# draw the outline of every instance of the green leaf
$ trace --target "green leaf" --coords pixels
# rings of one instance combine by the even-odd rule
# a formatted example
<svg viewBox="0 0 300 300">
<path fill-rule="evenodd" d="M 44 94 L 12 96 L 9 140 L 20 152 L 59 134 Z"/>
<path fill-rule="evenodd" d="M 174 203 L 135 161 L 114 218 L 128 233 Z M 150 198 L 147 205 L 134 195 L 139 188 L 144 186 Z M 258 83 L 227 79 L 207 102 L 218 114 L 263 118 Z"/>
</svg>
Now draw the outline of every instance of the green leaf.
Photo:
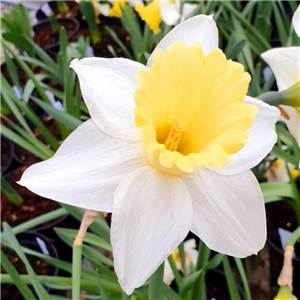
<svg viewBox="0 0 300 300">
<path fill-rule="evenodd" d="M 3 229 L 8 238 L 10 244 L 12 248 L 13 248 L 25 265 L 27 271 L 29 275 L 31 282 L 34 287 L 37 294 L 40 299 L 51 299 L 51 297 L 42 285 L 38 279 L 31 266 L 23 251 L 22 251 L 21 247 L 16 238 L 13 232 L 8 224 L 4 222 L 3 225 Z"/>
<path fill-rule="evenodd" d="M 111 37 L 118 45 L 122 50 L 124 53 L 125 57 L 130 58 L 128 59 L 134 60 L 134 58 L 133 56 L 127 48 L 119 38 L 113 29 L 109 26 L 105 26 L 105 29 Z"/>
<path fill-rule="evenodd" d="M 282 200 L 285 198 L 289 198 L 293 199 L 295 198 L 293 186 L 289 183 L 275 182 L 270 182 L 268 183 L 260 183 L 260 185 L 264 198 L 265 204 L 269 203 Z"/>
<path fill-rule="evenodd" d="M 234 259 L 238 269 L 240 277 L 241 277 L 244 289 L 244 294 L 245 300 L 252 300 L 251 295 L 247 278 L 242 261 L 240 258 L 234 257 Z"/>
<path fill-rule="evenodd" d="M 62 111 L 60 111 L 55 108 L 50 104 L 44 102 L 37 98 L 33 96 L 30 98 L 36 103 L 46 112 L 56 120 L 68 128 L 72 130 L 75 130 L 78 126 L 82 124 L 82 122 L 78 119 L 67 113 Z"/>
<path fill-rule="evenodd" d="M 1 190 L 7 198 L 9 202 L 10 202 L 16 205 L 22 205 L 23 201 L 23 199 L 11 186 L 6 180 L 2 174 L 1 175 Z"/>
<path fill-rule="evenodd" d="M 237 300 L 241 299 L 238 291 L 236 282 L 235 282 L 233 274 L 229 261 L 228 257 L 225 254 L 223 257 L 223 266 L 227 284 L 230 296 L 230 299 L 234 299 Z"/>
<path fill-rule="evenodd" d="M 90 226 L 89 228 L 97 235 L 99 235 L 104 238 L 107 242 L 110 242 L 110 229 L 104 217 L 103 216 L 99 216 Z M 81 222 L 84 212 L 84 210 L 76 207 L 64 204 L 61 204 L 72 216 Z"/>
<path fill-rule="evenodd" d="M 5 255 L 1 249 L 1 264 L 5 270 L 11 278 L 12 281 L 16 286 L 22 295 L 25 299 L 26 300 L 30 300 L 35 299 L 34 295 L 33 294 L 21 277 L 14 267 Z"/>
<path fill-rule="evenodd" d="M 45 160 L 51 157 L 51 155 L 48 155 L 39 150 L 36 149 L 36 147 L 14 132 L 1 124 L 1 133 L 6 137 L 16 144 L 30 152 L 43 160 Z"/>
<path fill-rule="evenodd" d="M 84 238 L 84 242 L 88 243 L 89 244 L 103 249 L 104 250 L 111 252 L 112 252 L 112 248 L 111 244 L 104 239 L 92 233 L 87 232 Z M 72 229 L 68 229 L 57 227 L 54 229 L 62 235 L 62 236 L 66 236 L 72 239 L 73 239 L 77 236 L 78 232 L 78 230 Z"/>
<path fill-rule="evenodd" d="M 9 84 L 4 77 L 2 73 L 1 76 L 1 82 L 2 88 L 1 92 L 3 97 L 5 100 L 5 102 L 18 121 L 29 134 L 31 134 L 31 132 L 30 128 L 24 118 L 22 114 L 17 107 L 16 102 L 17 104 L 20 100 L 15 95 Z"/>
<path fill-rule="evenodd" d="M 275 145 L 272 150 L 270 154 L 278 158 L 285 160 L 285 161 L 293 164 L 297 166 L 299 163 L 299 159 L 297 157 L 293 156 L 280 148 L 280 147 Z"/>
<path fill-rule="evenodd" d="M 240 40 L 238 43 L 234 44 L 234 45 L 228 52 L 228 54 L 226 54 L 227 58 L 230 59 L 234 60 L 241 52 L 242 51 L 246 41 L 244 40 Z"/>
</svg>

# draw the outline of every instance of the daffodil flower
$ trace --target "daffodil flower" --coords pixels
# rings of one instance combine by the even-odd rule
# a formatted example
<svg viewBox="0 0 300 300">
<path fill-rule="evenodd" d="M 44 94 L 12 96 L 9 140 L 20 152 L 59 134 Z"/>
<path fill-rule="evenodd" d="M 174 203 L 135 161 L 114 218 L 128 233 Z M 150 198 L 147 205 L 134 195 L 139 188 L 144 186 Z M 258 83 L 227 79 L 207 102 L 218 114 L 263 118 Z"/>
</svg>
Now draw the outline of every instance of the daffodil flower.
<svg viewBox="0 0 300 300">
<path fill-rule="evenodd" d="M 99 14 L 103 15 L 107 17 L 109 16 L 110 6 L 108 3 L 101 4 L 103 3 L 98 2 L 100 1 L 93 0 L 91 1 L 94 7 L 94 9 L 97 15 L 96 16 L 97 21 L 95 22 L 100 23 L 99 19 L 98 18 L 98 14 Z M 82 1 L 88 1 L 86 0 L 74 0 L 78 3 L 80 3 Z"/>
<path fill-rule="evenodd" d="M 198 251 L 194 248 L 196 248 L 196 243 L 195 239 L 191 239 L 184 242 L 185 264 L 186 273 L 190 275 L 191 269 L 191 265 L 192 265 L 196 266 L 198 255 Z M 170 285 L 174 279 L 174 274 L 168 260 L 165 261 L 164 276 L 164 282 L 168 285 Z M 182 262 L 180 257 L 179 250 L 180 249 L 176 248 L 171 255 L 178 270 L 181 271 L 183 270 Z"/>
<path fill-rule="evenodd" d="M 140 4 L 136 6 L 136 10 L 140 16 L 142 20 L 146 22 L 154 34 L 158 34 L 161 30 L 159 26 L 162 21 L 170 26 L 175 25 L 178 20 L 181 19 L 181 21 L 185 20 L 188 16 L 197 6 L 196 4 L 183 3 L 182 15 L 180 15 L 180 0 L 153 0 L 148 5 L 144 6 L 140 5 Z"/>
<path fill-rule="evenodd" d="M 279 159 L 275 159 L 277 160 L 273 163 L 271 165 L 268 169 L 265 175 L 269 182 L 286 182 L 284 183 L 290 182 L 290 177 L 287 171 L 286 166 L 283 160 Z M 295 180 L 299 177 L 299 172 L 292 163 L 287 163 L 287 166 L 289 169 L 290 174 L 292 179 Z"/>
<path fill-rule="evenodd" d="M 264 60 L 268 63 L 274 73 L 279 91 L 285 90 L 295 85 L 300 85 L 300 47 L 293 46 L 295 47 L 281 47 L 272 49 L 265 52 L 261 55 Z M 294 136 L 300 146 L 300 96 L 299 94 L 298 105 L 295 107 L 288 106 L 286 105 L 282 105 L 284 111 L 288 114 L 289 118 L 288 120 L 284 119 L 291 134 Z M 299 5 L 294 15 L 292 21 L 294 29 L 298 36 L 300 36 L 300 26 L 299 22 L 300 16 L 300 7 Z"/>
<path fill-rule="evenodd" d="M 297 298 L 293 295 L 288 286 L 281 286 L 279 289 L 279 290 L 277 294 L 274 299 L 275 300 L 297 300 Z"/>
<path fill-rule="evenodd" d="M 127 1 L 131 6 L 135 7 L 138 5 L 142 7 L 144 6 L 143 1 L 141 0 L 126 0 L 128 1 L 122 0 L 110 0 L 110 2 L 114 5 L 110 8 L 109 12 L 109 16 L 112 17 L 121 18 L 122 16 L 122 9 L 124 9 Z"/>
<path fill-rule="evenodd" d="M 266 238 L 266 221 L 263 197 L 258 182 L 250 169 L 260 162 L 270 151 L 277 139 L 275 124 L 280 111 L 259 100 L 246 96 L 250 78 L 241 64 L 228 60 L 218 46 L 218 31 L 212 16 L 199 15 L 178 25 L 161 41 L 150 57 L 147 66 L 124 58 L 88 58 L 72 61 L 71 66 L 78 74 L 82 93 L 92 118 L 70 134 L 53 157 L 43 162 L 33 165 L 24 172 L 20 184 L 45 197 L 87 209 L 112 213 L 111 237 L 115 270 L 123 290 L 128 294 L 143 284 L 183 240 L 190 230 L 215 251 L 238 257 L 244 257 L 256 253 L 264 246 Z"/>
</svg>

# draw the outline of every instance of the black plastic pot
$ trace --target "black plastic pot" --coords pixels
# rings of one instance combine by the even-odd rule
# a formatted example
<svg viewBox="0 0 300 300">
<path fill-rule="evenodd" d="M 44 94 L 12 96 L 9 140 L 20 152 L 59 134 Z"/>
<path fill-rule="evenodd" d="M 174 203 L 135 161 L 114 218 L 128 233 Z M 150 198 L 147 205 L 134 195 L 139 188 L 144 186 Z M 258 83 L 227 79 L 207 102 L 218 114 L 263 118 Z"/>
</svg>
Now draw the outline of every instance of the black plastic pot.
<svg viewBox="0 0 300 300">
<path fill-rule="evenodd" d="M 41 6 L 37 11 L 36 14 L 36 18 L 38 21 L 42 21 L 48 19 L 51 13 L 51 12 L 55 12 L 56 6 L 56 2 L 58 1 L 48 1 L 50 2 L 46 2 L 43 4 Z M 71 17 L 80 18 L 81 14 L 79 9 L 78 12 L 78 13 L 71 16 Z M 72 2 L 76 3 L 79 6 L 75 1 L 64 1 L 68 4 Z M 63 17 L 68 17 L 66 16 L 65 16 Z"/>
<path fill-rule="evenodd" d="M 47 256 L 58 259 L 59 258 L 56 247 L 54 246 L 53 242 L 43 235 L 34 231 L 26 231 L 28 232 L 21 233 L 16 236 L 21 246 L 25 247 L 40 253 Z M 32 255 L 26 255 L 26 256 L 35 272 L 37 275 L 41 275 L 58 276 L 59 270 L 58 268 L 51 265 Z M 26 274 L 26 270 L 24 265 L 15 252 L 12 248 L 4 247 L 3 246 L 2 250 L 12 263 L 17 270 L 19 274 Z M 10 284 L 1 285 L 1 293 L 2 299 L 23 299 L 18 291 L 16 287 Z M 50 287 L 46 289 L 50 292 Z"/>
<path fill-rule="evenodd" d="M 54 37 L 54 35 L 52 35 L 50 22 L 47 18 L 47 20 L 42 21 L 32 27 L 35 34 L 34 37 L 35 42 L 41 46 L 45 51 L 58 52 L 59 48 L 59 36 L 57 32 Z M 78 31 L 80 27 L 80 25 L 77 19 L 73 18 L 61 18 L 57 19 L 57 23 L 58 22 L 60 26 L 65 26 L 67 23 L 75 25 L 74 26 L 71 32 L 67 31 L 68 39 L 72 38 Z M 38 33 L 41 31 L 40 37 L 45 38 L 50 35 L 53 40 L 56 40 L 52 42 L 45 45 L 41 44 L 41 42 L 37 40 L 38 38 Z"/>
<path fill-rule="evenodd" d="M 3 174 L 5 175 L 8 170 L 9 172 L 9 166 L 10 168 L 13 158 L 13 151 L 14 145 L 6 138 L 2 136 L 1 137 L 1 174 Z"/>
</svg>

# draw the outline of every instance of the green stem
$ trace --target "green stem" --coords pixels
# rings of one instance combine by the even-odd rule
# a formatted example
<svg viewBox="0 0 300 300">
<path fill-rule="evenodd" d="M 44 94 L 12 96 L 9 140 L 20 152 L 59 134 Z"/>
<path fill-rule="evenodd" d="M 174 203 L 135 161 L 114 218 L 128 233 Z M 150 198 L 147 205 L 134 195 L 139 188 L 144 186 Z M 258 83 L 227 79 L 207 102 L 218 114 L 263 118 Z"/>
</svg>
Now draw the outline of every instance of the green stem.
<svg viewBox="0 0 300 300">
<path fill-rule="evenodd" d="M 14 233 L 16 235 L 24 231 L 28 230 L 37 226 L 44 223 L 60 217 L 67 214 L 67 212 L 65 208 L 59 208 L 59 209 L 52 211 L 41 216 L 35 218 L 31 220 L 19 225 L 12 228 L 12 230 Z"/>
<path fill-rule="evenodd" d="M 293 246 L 293 248 L 295 244 L 300 238 L 300 225 L 291 235 L 288 240 L 286 244 L 286 246 Z"/>
<path fill-rule="evenodd" d="M 82 245 L 78 245 L 74 244 L 73 247 L 73 258 L 72 277 L 72 299 L 75 300 L 80 300 L 80 292 L 81 272 L 81 265 L 82 249 Z"/>
<path fill-rule="evenodd" d="M 200 241 L 198 251 L 198 257 L 196 266 L 196 270 L 199 270 L 203 268 L 208 261 L 209 259 L 210 254 L 210 250 L 204 243 Z M 204 299 L 202 293 L 203 295 L 203 288 L 205 281 L 205 270 L 203 270 L 203 271 L 196 281 L 194 285 L 194 288 L 192 294 L 192 299 Z"/>
<path fill-rule="evenodd" d="M 185 259 L 184 241 L 178 246 L 179 252 L 179 253 L 181 261 L 184 278 L 186 276 L 186 272 Z"/>
<path fill-rule="evenodd" d="M 176 284 L 178 288 L 180 287 L 181 279 L 180 273 L 179 272 L 177 268 L 173 258 L 171 254 L 168 258 L 168 260 L 174 275 Z"/>
<path fill-rule="evenodd" d="M 164 264 L 163 262 L 151 277 L 150 279 L 149 292 L 149 300 L 159 300 L 163 299 L 162 292 L 163 279 L 164 271 Z"/>
</svg>

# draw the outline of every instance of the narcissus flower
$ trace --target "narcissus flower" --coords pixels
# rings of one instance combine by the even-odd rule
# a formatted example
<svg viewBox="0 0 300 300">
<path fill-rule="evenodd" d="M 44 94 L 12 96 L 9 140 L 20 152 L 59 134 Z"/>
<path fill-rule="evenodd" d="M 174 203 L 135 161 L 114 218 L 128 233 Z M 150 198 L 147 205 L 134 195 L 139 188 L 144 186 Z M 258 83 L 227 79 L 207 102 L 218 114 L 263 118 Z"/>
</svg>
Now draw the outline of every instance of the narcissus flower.
<svg viewBox="0 0 300 300">
<path fill-rule="evenodd" d="M 246 95 L 250 78 L 241 64 L 228 60 L 218 46 L 218 31 L 212 16 L 201 15 L 190 19 L 175 27 L 159 44 L 149 59 L 148 66 L 124 58 L 89 58 L 72 61 L 71 66 L 79 77 L 82 93 L 92 118 L 81 125 L 67 138 L 54 156 L 48 160 L 32 166 L 25 171 L 20 183 L 39 195 L 65 203 L 89 209 L 113 213 L 111 233 L 115 270 L 123 290 L 129 294 L 137 287 L 141 286 L 158 267 L 173 251 L 191 230 L 212 249 L 231 256 L 244 257 L 258 252 L 266 242 L 266 223 L 263 197 L 258 182 L 250 170 L 269 153 L 277 139 L 275 123 L 279 114 L 278 109 Z"/>
<path fill-rule="evenodd" d="M 270 165 L 265 175 L 268 181 L 271 182 L 286 182 L 286 183 L 290 181 L 290 177 L 287 171 L 286 166 L 284 161 L 280 159 L 276 159 L 276 161 Z M 292 180 L 296 180 L 299 176 L 299 172 L 292 163 L 287 163 Z"/>
<path fill-rule="evenodd" d="M 185 269 L 187 274 L 190 274 L 191 270 L 191 266 L 196 266 L 198 255 L 198 251 L 194 248 L 196 248 L 196 243 L 195 239 L 191 239 L 184 242 L 185 264 Z M 164 279 L 163 279 L 166 284 L 170 285 L 174 279 L 174 274 L 168 260 L 165 261 L 164 275 Z M 171 255 L 175 264 L 177 269 L 182 272 L 183 268 L 182 262 L 181 260 L 179 250 L 180 249 L 176 248 Z"/>
<path fill-rule="evenodd" d="M 293 106 L 295 107 L 284 105 L 281 106 L 288 115 L 289 119 L 281 119 L 285 121 L 290 132 L 296 139 L 300 146 L 300 94 L 299 90 L 300 82 L 300 47 L 293 46 L 295 47 L 284 47 L 276 48 L 269 50 L 265 52 L 261 55 L 264 60 L 268 63 L 274 73 L 279 91 L 282 91 L 293 87 L 298 90 L 298 98 L 297 103 Z M 300 18 L 300 7 L 299 5 L 293 17 L 292 21 L 294 29 L 298 36 L 300 36 L 300 26 L 299 22 Z"/>
<path fill-rule="evenodd" d="M 158 34 L 161 30 L 159 26 L 162 21 L 166 23 L 167 25 L 171 26 L 176 24 L 179 19 L 185 20 L 188 16 L 197 6 L 196 4 L 192 4 L 186 3 L 183 4 L 182 13 L 180 14 L 180 0 L 155 0 L 144 6 L 140 4 L 136 6 L 136 10 L 140 16 L 142 20 L 146 22 L 154 34 Z"/>
<path fill-rule="evenodd" d="M 108 1 L 110 2 L 114 5 L 110 8 L 109 12 L 109 16 L 112 17 L 121 18 L 122 16 L 122 9 L 124 9 L 127 1 L 130 5 L 134 7 L 138 5 L 139 5 L 143 7 L 144 5 L 142 0 L 126 0 L 128 1 L 122 0 L 112 0 Z"/>
<path fill-rule="evenodd" d="M 293 295 L 288 286 L 283 286 L 281 287 L 280 287 L 277 295 L 275 296 L 274 300 L 297 300 L 297 298 Z"/>
</svg>

